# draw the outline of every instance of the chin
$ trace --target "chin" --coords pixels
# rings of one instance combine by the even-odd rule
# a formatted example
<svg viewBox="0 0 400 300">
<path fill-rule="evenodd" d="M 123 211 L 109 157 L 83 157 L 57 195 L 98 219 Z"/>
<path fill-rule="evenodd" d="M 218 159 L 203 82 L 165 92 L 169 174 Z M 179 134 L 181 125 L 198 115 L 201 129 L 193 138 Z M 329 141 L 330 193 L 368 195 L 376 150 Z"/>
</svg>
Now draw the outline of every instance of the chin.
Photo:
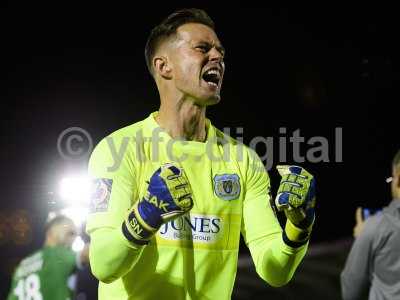
<svg viewBox="0 0 400 300">
<path fill-rule="evenodd" d="M 221 100 L 221 96 L 219 95 L 215 96 L 214 96 L 208 99 L 207 105 L 211 106 L 212 105 L 218 104 Z"/>
<path fill-rule="evenodd" d="M 209 106 L 217 104 L 221 101 L 221 98 L 220 91 L 219 91 L 202 90 L 190 93 L 186 93 L 186 95 L 190 96 L 191 99 L 194 100 L 196 105 L 201 106 Z"/>
<path fill-rule="evenodd" d="M 215 94 L 213 95 L 203 95 L 203 97 L 199 97 L 198 103 L 199 105 L 210 106 L 217 104 L 221 101 L 221 97 L 220 94 Z"/>
</svg>

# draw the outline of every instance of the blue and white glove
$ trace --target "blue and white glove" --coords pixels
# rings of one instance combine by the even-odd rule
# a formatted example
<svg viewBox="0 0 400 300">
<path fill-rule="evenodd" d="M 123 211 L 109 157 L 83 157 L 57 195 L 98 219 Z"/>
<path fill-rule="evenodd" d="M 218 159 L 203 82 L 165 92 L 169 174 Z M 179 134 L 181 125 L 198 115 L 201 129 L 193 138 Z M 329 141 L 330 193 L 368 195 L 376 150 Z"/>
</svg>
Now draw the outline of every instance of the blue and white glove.
<svg viewBox="0 0 400 300">
<path fill-rule="evenodd" d="M 280 211 L 284 211 L 287 218 L 284 235 L 285 242 L 295 246 L 300 246 L 308 241 L 315 218 L 315 180 L 313 176 L 304 169 L 298 166 L 290 166 L 284 165 L 282 166 L 277 166 L 277 170 L 282 177 L 281 181 L 275 201 L 276 208 Z"/>
<path fill-rule="evenodd" d="M 186 213 L 193 207 L 192 191 L 188 180 L 182 168 L 175 164 L 171 163 L 167 163 L 158 168 L 150 179 L 147 192 L 145 197 L 135 203 L 129 212 L 126 219 L 122 225 L 122 230 L 124 235 L 129 241 L 140 245 L 147 244 L 150 238 L 157 232 L 161 225 Z"/>
</svg>

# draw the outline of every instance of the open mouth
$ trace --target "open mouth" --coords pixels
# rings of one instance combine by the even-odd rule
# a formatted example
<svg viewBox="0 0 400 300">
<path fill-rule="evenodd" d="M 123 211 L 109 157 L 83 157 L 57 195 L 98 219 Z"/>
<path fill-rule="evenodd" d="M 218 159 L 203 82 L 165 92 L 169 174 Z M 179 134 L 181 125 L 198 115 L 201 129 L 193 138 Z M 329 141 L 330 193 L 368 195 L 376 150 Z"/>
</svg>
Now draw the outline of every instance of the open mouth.
<svg viewBox="0 0 400 300">
<path fill-rule="evenodd" d="M 211 68 L 204 72 L 202 77 L 205 82 L 210 86 L 214 87 L 218 87 L 221 80 L 221 73 L 219 69 L 217 68 Z"/>
</svg>

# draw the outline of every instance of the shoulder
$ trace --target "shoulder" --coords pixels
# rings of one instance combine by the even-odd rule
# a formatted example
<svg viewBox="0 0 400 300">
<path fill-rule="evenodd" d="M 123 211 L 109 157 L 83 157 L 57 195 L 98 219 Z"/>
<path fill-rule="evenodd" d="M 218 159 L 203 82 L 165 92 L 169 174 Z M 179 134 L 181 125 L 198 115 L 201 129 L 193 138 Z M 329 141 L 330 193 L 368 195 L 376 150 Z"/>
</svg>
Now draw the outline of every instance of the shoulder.
<svg viewBox="0 0 400 300">
<path fill-rule="evenodd" d="M 243 154 L 243 158 L 242 161 L 249 162 L 256 162 L 261 161 L 259 157 L 255 151 L 248 146 L 246 145 L 241 141 L 232 137 L 224 132 L 223 132 L 215 127 L 214 127 L 216 135 L 217 140 L 220 145 L 224 147 L 229 147 L 235 151 L 235 152 L 239 152 Z"/>
<path fill-rule="evenodd" d="M 119 129 L 113 132 L 106 137 L 110 137 L 118 139 L 130 138 L 135 137 L 136 134 L 140 131 L 146 126 L 145 123 L 146 120 L 142 120 L 138 122 L 137 122 Z"/>
<path fill-rule="evenodd" d="M 400 219 L 393 215 L 393 210 L 390 206 L 385 208 L 380 212 L 371 217 L 371 224 L 369 224 L 369 227 L 373 227 L 370 232 L 374 231 L 375 235 L 374 239 L 376 244 L 376 248 L 380 248 L 384 246 L 388 240 L 392 237 L 397 236 L 399 231 L 400 225 Z"/>
<path fill-rule="evenodd" d="M 386 207 L 382 210 L 383 217 L 388 225 L 388 227 L 392 228 L 394 230 L 398 231 L 400 227 L 400 201 L 398 200 L 392 200 L 392 202 Z"/>
<path fill-rule="evenodd" d="M 122 128 L 113 132 L 105 137 L 97 144 L 92 153 L 89 160 L 89 169 L 91 173 L 97 174 L 101 174 L 105 173 L 104 176 L 112 176 L 111 172 L 117 171 L 122 161 L 127 159 L 131 153 L 135 151 L 135 147 L 134 144 L 141 140 L 141 132 L 144 127 L 144 121 L 141 121 Z M 118 168 L 114 167 L 118 166 Z"/>
<path fill-rule="evenodd" d="M 128 144 L 137 139 L 140 133 L 144 126 L 144 120 L 141 121 L 119 129 L 109 134 L 100 141 L 95 148 L 92 155 L 96 156 L 99 152 L 103 152 L 105 151 L 109 152 L 113 150 L 118 150 L 117 146 L 123 146 Z"/>
<path fill-rule="evenodd" d="M 28 256 L 21 260 L 19 266 L 23 266 L 31 264 L 34 262 L 42 259 L 44 255 L 44 248 L 39 250 L 38 250 L 32 253 Z"/>
<path fill-rule="evenodd" d="M 383 215 L 381 212 L 370 217 L 365 220 L 365 228 L 370 232 L 375 232 L 379 229 L 379 225 L 384 221 Z"/>
<path fill-rule="evenodd" d="M 233 138 L 227 134 L 215 128 L 216 136 L 219 144 L 221 144 L 223 148 L 229 147 L 228 157 L 230 161 L 235 161 L 239 167 L 243 175 L 244 173 L 247 180 L 251 180 L 251 178 L 256 178 L 265 177 L 268 181 L 268 174 L 264 165 L 262 161 L 256 152 L 251 148 L 240 141 Z"/>
<path fill-rule="evenodd" d="M 66 247 L 60 246 L 54 246 L 56 247 L 52 247 L 48 248 L 48 255 L 46 255 L 46 260 L 48 260 L 58 264 L 62 263 L 67 266 L 68 266 L 72 265 L 73 267 L 76 263 L 76 257 L 77 255 L 73 250 Z"/>
<path fill-rule="evenodd" d="M 44 258 L 45 255 L 43 249 L 34 252 L 20 261 L 15 270 L 15 277 L 22 277 L 24 276 L 32 270 L 36 270 L 41 268 Z"/>
<path fill-rule="evenodd" d="M 375 241 L 379 240 L 379 235 L 380 235 L 385 231 L 382 231 L 382 223 L 384 223 L 383 213 L 382 215 L 381 213 L 372 216 L 366 219 L 365 222 L 364 227 L 361 234 L 360 234 L 359 238 L 361 238 L 364 240 L 368 240 L 372 242 Z"/>
</svg>

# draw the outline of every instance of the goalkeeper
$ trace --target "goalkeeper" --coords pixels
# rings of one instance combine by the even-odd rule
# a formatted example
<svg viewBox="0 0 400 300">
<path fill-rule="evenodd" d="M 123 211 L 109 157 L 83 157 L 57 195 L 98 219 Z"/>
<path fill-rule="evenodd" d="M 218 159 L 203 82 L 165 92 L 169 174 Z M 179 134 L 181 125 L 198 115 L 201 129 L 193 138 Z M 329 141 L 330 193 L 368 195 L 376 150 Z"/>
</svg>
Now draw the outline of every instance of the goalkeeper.
<svg viewBox="0 0 400 300">
<path fill-rule="evenodd" d="M 315 186 L 313 176 L 303 169 L 295 166 L 278 166 L 282 179 L 276 199 L 270 202 L 270 179 L 256 153 L 216 129 L 206 117 L 206 107 L 220 102 L 220 92 L 225 69 L 224 60 L 225 51 L 214 30 L 214 23 L 204 11 L 196 9 L 185 9 L 174 13 L 152 30 L 145 48 L 146 62 L 159 90 L 161 104 L 159 110 L 144 120 L 114 132 L 99 143 L 92 154 L 89 164 L 89 172 L 95 184 L 86 231 L 91 235 L 90 260 L 92 271 L 99 280 L 99 299 L 230 299 L 236 273 L 240 233 L 249 247 L 258 275 L 272 286 L 281 286 L 289 282 L 306 251 L 314 219 Z M 286 227 L 282 230 L 274 213 L 273 206 L 287 215 Z"/>
</svg>

